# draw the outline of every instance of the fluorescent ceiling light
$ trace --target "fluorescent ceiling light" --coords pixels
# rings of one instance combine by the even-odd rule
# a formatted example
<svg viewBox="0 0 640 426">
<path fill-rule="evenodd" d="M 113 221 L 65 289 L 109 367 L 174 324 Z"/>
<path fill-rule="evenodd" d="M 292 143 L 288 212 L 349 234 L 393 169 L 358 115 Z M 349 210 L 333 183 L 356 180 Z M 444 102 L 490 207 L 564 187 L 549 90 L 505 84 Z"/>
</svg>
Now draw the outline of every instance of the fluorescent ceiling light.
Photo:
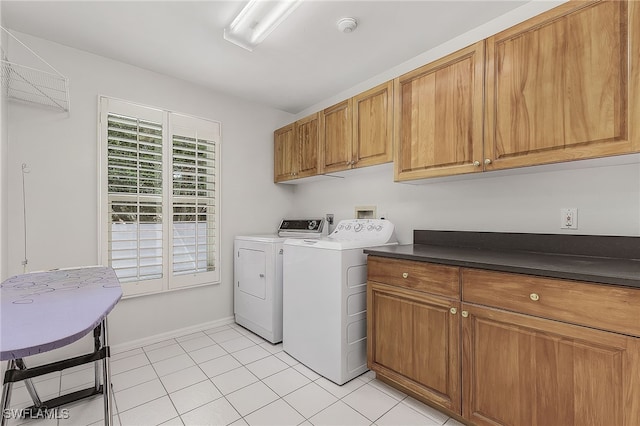
<svg viewBox="0 0 640 426">
<path fill-rule="evenodd" d="M 224 29 L 224 39 L 225 39 L 239 46 L 251 51 L 260 43 L 292 12 L 298 7 L 302 0 L 250 0 L 228 27 Z"/>
</svg>

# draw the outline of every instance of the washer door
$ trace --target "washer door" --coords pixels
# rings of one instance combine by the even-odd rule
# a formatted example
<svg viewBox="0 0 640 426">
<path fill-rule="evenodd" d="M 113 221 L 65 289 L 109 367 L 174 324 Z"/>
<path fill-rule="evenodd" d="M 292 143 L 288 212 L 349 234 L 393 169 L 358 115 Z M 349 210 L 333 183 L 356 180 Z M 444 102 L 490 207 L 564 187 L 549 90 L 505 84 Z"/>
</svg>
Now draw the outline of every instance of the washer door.
<svg viewBox="0 0 640 426">
<path fill-rule="evenodd" d="M 236 278 L 235 276 L 237 290 L 241 292 L 263 300 L 266 298 L 267 270 L 266 272 L 267 258 L 267 253 L 263 250 L 251 248 L 238 248 L 236 255 L 236 261 L 238 264 L 236 270 Z"/>
</svg>

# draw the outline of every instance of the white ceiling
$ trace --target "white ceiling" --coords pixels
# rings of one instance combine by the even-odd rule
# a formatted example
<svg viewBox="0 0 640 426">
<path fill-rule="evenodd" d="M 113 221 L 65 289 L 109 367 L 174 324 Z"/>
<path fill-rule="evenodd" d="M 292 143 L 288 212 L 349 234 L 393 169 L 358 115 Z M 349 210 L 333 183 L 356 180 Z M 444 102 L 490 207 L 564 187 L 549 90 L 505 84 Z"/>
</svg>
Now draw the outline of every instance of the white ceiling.
<svg viewBox="0 0 640 426">
<path fill-rule="evenodd" d="M 336 94 L 356 85 L 527 2 L 506 0 L 497 1 L 365 0 L 350 1 L 306 0 L 260 45 L 252 53 L 222 39 L 223 29 L 244 5 L 245 1 L 16 1 L 1 0 L 2 20 L 5 27 L 99 55 L 202 85 L 220 92 L 247 99 L 289 112 L 296 113 Z M 346 35 L 337 30 L 336 23 L 341 17 L 355 17 L 360 24 L 355 32 Z M 46 52 L 37 52 L 46 59 Z"/>
</svg>

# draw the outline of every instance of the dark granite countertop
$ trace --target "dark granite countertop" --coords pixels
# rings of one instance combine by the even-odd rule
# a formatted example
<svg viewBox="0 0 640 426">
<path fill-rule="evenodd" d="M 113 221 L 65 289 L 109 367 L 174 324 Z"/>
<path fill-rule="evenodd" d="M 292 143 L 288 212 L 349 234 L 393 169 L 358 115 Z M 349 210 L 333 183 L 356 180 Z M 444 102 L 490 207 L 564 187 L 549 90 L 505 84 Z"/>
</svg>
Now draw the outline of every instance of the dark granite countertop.
<svg viewBox="0 0 640 426">
<path fill-rule="evenodd" d="M 386 257 L 497 271 L 566 279 L 640 288 L 640 258 L 635 257 L 640 249 L 640 237 L 621 237 L 561 236 L 553 236 L 537 234 L 468 233 L 451 231 L 414 231 L 414 244 L 369 248 L 364 250 L 366 254 Z M 544 251 L 544 245 L 535 245 L 541 243 L 555 243 Z M 607 252 L 607 247 L 618 246 Z M 533 239 L 537 244 L 531 245 Z"/>
</svg>

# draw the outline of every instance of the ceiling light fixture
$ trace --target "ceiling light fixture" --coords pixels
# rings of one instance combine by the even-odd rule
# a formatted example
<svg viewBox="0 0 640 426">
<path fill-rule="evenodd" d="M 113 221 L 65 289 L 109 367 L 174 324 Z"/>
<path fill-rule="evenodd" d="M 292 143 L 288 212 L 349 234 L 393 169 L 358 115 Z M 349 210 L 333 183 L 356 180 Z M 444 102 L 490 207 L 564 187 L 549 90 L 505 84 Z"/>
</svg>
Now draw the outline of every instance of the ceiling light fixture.
<svg viewBox="0 0 640 426">
<path fill-rule="evenodd" d="M 224 39 L 233 43 L 247 50 L 252 51 L 260 43 L 288 16 L 298 7 L 302 0 L 250 0 L 231 23 L 229 26 L 224 29 Z"/>
</svg>

